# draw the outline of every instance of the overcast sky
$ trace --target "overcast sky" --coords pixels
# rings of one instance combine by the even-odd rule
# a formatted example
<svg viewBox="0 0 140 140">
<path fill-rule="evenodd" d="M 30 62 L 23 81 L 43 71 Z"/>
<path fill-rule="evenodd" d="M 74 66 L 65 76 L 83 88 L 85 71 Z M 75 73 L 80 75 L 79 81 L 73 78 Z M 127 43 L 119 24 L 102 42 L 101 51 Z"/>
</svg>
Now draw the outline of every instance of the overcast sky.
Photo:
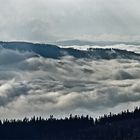
<svg viewBox="0 0 140 140">
<path fill-rule="evenodd" d="M 108 40 L 139 41 L 140 37 L 140 2 L 139 0 L 0 0 L 0 40 L 24 40 L 42 42 L 47 42 L 59 40 L 72 39 L 97 40 Z"/>
</svg>

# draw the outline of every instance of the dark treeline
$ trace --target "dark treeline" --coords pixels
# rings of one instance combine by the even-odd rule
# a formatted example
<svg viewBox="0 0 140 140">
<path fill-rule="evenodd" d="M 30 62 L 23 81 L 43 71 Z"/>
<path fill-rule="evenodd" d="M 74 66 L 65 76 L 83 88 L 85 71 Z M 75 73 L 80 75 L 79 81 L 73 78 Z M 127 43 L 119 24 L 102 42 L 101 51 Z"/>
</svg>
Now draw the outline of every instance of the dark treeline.
<svg viewBox="0 0 140 140">
<path fill-rule="evenodd" d="M 68 117 L 62 119 L 58 119 L 54 118 L 51 114 L 50 118 L 46 119 L 39 117 L 32 117 L 31 119 L 25 118 L 22 120 L 6 120 L 0 121 L 0 139 L 5 140 L 18 140 L 16 139 L 25 140 L 140 140 L 140 108 L 136 107 L 134 111 L 130 112 L 129 110 L 121 112 L 120 114 L 113 114 L 105 115 L 96 119 L 94 119 L 88 116 L 82 116 L 74 115 L 76 116 L 71 115 Z"/>
</svg>

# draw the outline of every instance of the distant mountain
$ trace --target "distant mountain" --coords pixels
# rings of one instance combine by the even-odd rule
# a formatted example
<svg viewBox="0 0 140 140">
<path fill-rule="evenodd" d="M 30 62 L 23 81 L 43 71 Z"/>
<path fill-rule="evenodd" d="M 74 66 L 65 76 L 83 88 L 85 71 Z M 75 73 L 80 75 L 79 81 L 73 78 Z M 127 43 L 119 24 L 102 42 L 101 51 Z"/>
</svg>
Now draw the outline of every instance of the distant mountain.
<svg viewBox="0 0 140 140">
<path fill-rule="evenodd" d="M 55 45 L 45 44 L 30 43 L 26 42 L 0 42 L 0 45 L 2 48 L 15 50 L 24 51 L 30 51 L 35 53 L 36 55 L 44 57 L 49 58 L 59 59 L 60 58 L 67 55 L 72 56 L 76 58 L 80 58 L 97 59 L 118 59 L 116 58 L 123 59 L 131 59 L 140 60 L 140 54 L 125 50 L 113 49 L 109 48 L 105 49 L 99 48 L 91 48 L 87 50 L 78 50 L 71 48 L 61 48 Z"/>
<path fill-rule="evenodd" d="M 115 41 L 90 41 L 76 40 L 67 40 L 63 41 L 60 41 L 52 43 L 57 45 L 64 46 L 75 46 L 73 45 L 82 46 L 86 45 L 91 46 L 108 46 L 120 44 L 131 45 L 140 45 L 140 43 L 138 42 L 125 42 L 121 41 L 123 42 L 119 41 L 121 42 Z"/>
</svg>

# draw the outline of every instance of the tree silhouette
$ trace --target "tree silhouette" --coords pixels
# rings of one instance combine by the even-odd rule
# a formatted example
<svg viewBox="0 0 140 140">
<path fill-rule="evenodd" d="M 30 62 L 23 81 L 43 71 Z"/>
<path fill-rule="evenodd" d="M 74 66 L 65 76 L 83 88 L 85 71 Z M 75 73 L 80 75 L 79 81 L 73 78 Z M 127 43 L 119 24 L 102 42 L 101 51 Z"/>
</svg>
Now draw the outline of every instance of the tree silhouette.
<svg viewBox="0 0 140 140">
<path fill-rule="evenodd" d="M 93 118 L 87 115 L 87 116 L 81 115 L 83 116 L 75 115 L 75 116 L 71 114 L 67 117 L 59 119 L 55 118 L 52 114 L 48 119 L 45 119 L 41 117 L 36 117 L 34 116 L 30 119 L 25 117 L 23 120 L 14 120 L 16 119 L 10 120 L 6 119 L 2 121 L 1 119 L 0 124 L 0 139 L 5 140 L 19 140 L 17 139 L 24 140 L 42 140 L 46 139 L 51 140 L 101 140 L 139 140 L 140 138 L 140 108 L 136 107 L 134 111 L 130 112 L 129 110 L 123 111 L 122 112 L 118 114 L 114 114 L 110 113 L 109 115 L 105 114 L 105 115 L 98 118 L 93 119 Z"/>
</svg>

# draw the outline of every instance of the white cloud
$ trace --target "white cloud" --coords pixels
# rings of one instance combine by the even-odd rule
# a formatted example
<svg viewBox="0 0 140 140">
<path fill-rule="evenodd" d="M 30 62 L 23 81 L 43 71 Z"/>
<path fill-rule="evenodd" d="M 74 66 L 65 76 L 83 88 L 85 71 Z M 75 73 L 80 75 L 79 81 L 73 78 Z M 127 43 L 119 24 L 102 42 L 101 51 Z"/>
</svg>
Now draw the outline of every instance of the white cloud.
<svg viewBox="0 0 140 140">
<path fill-rule="evenodd" d="M 66 115 L 70 113 L 78 113 L 83 114 L 84 112 L 89 114 L 94 115 L 105 113 L 105 111 L 112 111 L 117 112 L 121 109 L 134 106 L 139 104 L 140 100 L 140 90 L 139 86 L 140 82 L 140 78 L 139 71 L 140 73 L 139 61 L 133 60 L 97 60 L 77 59 L 70 57 L 65 57 L 59 60 L 51 59 L 40 57 L 33 57 L 33 54 L 30 52 L 22 52 L 14 51 L 3 49 L 0 53 L 0 57 L 2 60 L 0 66 L 0 107 L 1 117 L 5 119 L 5 116 L 9 118 L 16 117 L 31 116 L 35 114 L 37 115 L 48 116 L 51 114 L 54 114 L 58 116 Z M 12 55 L 14 59 L 7 59 Z"/>
</svg>

